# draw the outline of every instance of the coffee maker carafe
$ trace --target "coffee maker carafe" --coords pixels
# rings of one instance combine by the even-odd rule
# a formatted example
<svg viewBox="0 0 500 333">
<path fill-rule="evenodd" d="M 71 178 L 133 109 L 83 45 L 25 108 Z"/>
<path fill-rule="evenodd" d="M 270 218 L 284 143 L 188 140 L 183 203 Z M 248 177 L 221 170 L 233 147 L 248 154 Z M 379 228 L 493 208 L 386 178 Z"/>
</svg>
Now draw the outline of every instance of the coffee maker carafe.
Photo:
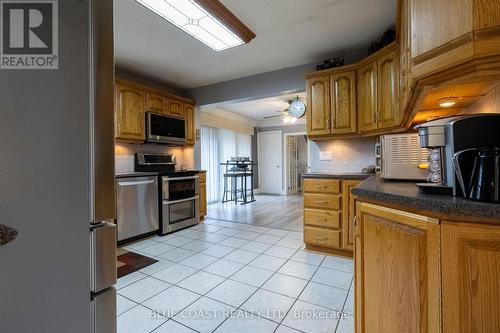
<svg viewBox="0 0 500 333">
<path fill-rule="evenodd" d="M 459 185 L 459 181 L 455 171 L 454 159 L 456 154 L 467 149 L 477 149 L 483 147 L 500 147 L 500 114 L 478 114 L 472 115 L 458 116 L 440 119 L 421 124 L 414 128 L 418 130 L 421 147 L 430 149 L 430 155 L 437 161 L 433 164 L 430 160 L 428 182 L 416 184 L 423 193 L 463 196 L 463 188 Z M 472 169 L 468 170 L 463 162 L 462 175 L 472 175 Z"/>
<path fill-rule="evenodd" d="M 458 181 L 464 195 L 468 199 L 487 202 L 500 203 L 500 148 L 471 148 L 456 153 L 454 159 L 454 163 Z"/>
</svg>

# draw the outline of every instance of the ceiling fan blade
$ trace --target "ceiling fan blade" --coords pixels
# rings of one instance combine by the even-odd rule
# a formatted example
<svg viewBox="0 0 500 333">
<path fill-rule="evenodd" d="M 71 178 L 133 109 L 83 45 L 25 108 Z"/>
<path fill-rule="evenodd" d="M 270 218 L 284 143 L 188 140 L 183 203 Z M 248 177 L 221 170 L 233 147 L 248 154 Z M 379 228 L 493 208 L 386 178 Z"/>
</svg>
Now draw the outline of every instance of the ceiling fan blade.
<svg viewBox="0 0 500 333">
<path fill-rule="evenodd" d="M 277 118 L 285 116 L 282 114 L 283 115 L 268 116 L 263 117 L 263 119 L 266 119 Z"/>
</svg>

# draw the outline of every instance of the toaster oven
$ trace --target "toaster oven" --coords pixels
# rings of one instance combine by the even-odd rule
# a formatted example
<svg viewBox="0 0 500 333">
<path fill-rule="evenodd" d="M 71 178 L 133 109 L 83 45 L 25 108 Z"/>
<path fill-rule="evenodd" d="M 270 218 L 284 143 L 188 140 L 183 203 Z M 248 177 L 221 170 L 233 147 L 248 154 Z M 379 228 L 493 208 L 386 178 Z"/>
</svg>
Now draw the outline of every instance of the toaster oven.
<svg viewBox="0 0 500 333">
<path fill-rule="evenodd" d="M 393 134 L 380 136 L 380 140 L 376 147 L 376 170 L 378 175 L 384 179 L 413 180 L 425 180 L 428 174 L 427 170 L 422 166 L 428 163 L 428 149 L 421 148 L 418 133 L 404 133 L 402 134 Z"/>
</svg>

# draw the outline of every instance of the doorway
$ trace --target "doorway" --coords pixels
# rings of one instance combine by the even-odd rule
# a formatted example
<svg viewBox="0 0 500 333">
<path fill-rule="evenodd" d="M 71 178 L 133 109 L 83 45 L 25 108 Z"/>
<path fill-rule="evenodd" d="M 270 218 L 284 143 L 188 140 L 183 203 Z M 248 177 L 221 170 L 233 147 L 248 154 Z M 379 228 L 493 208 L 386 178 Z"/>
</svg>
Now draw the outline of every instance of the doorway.
<svg viewBox="0 0 500 333">
<path fill-rule="evenodd" d="M 285 181 L 286 194 L 295 194 L 302 191 L 301 173 L 302 174 L 307 172 L 307 137 L 305 133 L 291 133 L 289 134 L 285 134 L 285 168 L 286 172 Z"/>
<path fill-rule="evenodd" d="M 258 173 L 260 193 L 282 194 L 282 177 L 283 179 L 282 170 L 282 131 L 271 131 L 269 132 L 261 132 L 257 133 L 258 145 Z"/>
</svg>

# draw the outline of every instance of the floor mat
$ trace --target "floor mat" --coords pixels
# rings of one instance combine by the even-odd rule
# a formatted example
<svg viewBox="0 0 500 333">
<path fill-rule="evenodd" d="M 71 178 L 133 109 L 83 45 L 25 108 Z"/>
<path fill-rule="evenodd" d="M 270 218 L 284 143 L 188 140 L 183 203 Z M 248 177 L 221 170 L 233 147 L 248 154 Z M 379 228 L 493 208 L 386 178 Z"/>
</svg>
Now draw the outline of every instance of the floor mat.
<svg viewBox="0 0 500 333">
<path fill-rule="evenodd" d="M 159 261 L 133 252 L 131 252 L 123 249 L 119 249 L 117 257 L 117 277 L 120 278 L 129 274 L 136 271 L 158 262 Z"/>
</svg>

